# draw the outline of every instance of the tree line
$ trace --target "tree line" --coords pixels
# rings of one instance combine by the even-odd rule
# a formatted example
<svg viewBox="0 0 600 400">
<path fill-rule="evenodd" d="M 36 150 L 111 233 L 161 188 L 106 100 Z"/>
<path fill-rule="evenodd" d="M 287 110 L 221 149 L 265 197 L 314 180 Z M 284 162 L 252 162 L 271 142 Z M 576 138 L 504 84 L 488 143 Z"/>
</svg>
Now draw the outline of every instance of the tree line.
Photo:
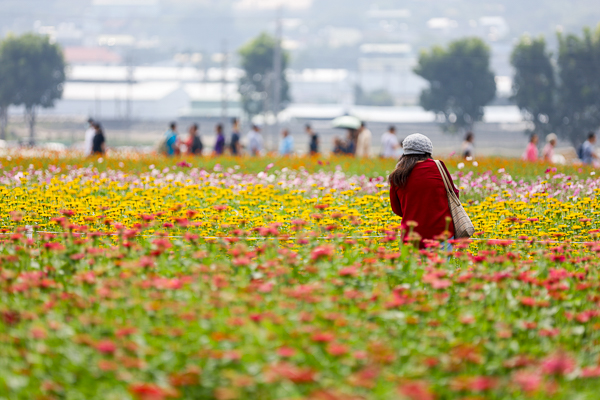
<svg viewBox="0 0 600 400">
<path fill-rule="evenodd" d="M 515 70 L 512 99 L 521 110 L 525 119 L 531 122 L 533 132 L 543 134 L 553 132 L 577 146 L 589 131 L 597 130 L 600 126 L 600 24 L 596 30 L 584 29 L 582 36 L 558 33 L 558 54 L 549 53 L 544 37 L 523 36 L 513 50 L 510 61 Z M 490 49 L 481 38 L 466 38 L 452 42 L 447 47 L 437 46 L 421 52 L 414 72 L 428 81 L 428 86 L 420 95 L 421 106 L 440 115 L 447 130 L 469 129 L 473 123 L 482 119 L 484 107 L 496 97 L 495 75 L 490 66 Z M 60 46 L 50 42 L 48 37 L 32 34 L 9 36 L 0 43 L 0 139 L 6 139 L 7 111 L 9 106 L 23 106 L 29 129 L 29 141 L 34 144 L 36 114 L 38 107 L 49 108 L 62 96 L 66 65 Z M 244 110 L 250 117 L 273 109 L 269 103 L 276 78 L 273 73 L 276 38 L 263 33 L 239 49 L 240 63 L 246 74 L 238 84 Z M 282 72 L 280 77 L 281 107 L 291 100 L 286 75 Z M 283 72 L 289 62 L 289 53 L 281 51 Z"/>
<path fill-rule="evenodd" d="M 65 79 L 65 63 L 62 49 L 56 44 L 50 43 L 48 37 L 29 33 L 21 36 L 9 36 L 0 43 L 0 139 L 6 139 L 6 130 L 9 106 L 25 106 L 25 116 L 29 130 L 29 141 L 32 146 L 35 142 L 35 132 L 36 112 L 39 107 L 48 108 L 53 107 L 56 100 L 61 98 Z"/>
<path fill-rule="evenodd" d="M 556 55 L 549 52 L 544 38 L 522 37 L 512 52 L 510 61 L 514 68 L 513 93 L 511 98 L 521 110 L 525 119 L 533 124 L 530 133 L 546 134 L 552 132 L 576 146 L 581 144 L 588 132 L 597 130 L 600 126 L 600 24 L 595 31 L 584 29 L 582 36 L 558 33 L 558 51 Z M 414 72 L 428 81 L 428 87 L 420 94 L 420 103 L 423 108 L 443 116 L 444 126 L 447 130 L 469 129 L 473 123 L 482 119 L 484 106 L 488 104 L 495 98 L 496 86 L 493 72 L 490 67 L 490 49 L 480 38 L 466 38 L 452 42 L 446 47 L 436 46 L 421 53 Z"/>
</svg>

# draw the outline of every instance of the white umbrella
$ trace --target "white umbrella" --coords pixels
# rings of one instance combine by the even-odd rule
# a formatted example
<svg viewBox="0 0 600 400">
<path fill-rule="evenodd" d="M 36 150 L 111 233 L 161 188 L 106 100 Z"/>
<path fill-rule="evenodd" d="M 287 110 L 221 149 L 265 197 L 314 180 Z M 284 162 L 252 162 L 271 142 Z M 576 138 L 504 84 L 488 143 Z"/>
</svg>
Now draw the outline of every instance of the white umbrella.
<svg viewBox="0 0 600 400">
<path fill-rule="evenodd" d="M 349 129 L 359 129 L 361 126 L 361 122 L 357 117 L 351 116 L 346 115 L 346 116 L 339 117 L 335 119 L 332 121 L 332 125 L 334 128 Z"/>
</svg>

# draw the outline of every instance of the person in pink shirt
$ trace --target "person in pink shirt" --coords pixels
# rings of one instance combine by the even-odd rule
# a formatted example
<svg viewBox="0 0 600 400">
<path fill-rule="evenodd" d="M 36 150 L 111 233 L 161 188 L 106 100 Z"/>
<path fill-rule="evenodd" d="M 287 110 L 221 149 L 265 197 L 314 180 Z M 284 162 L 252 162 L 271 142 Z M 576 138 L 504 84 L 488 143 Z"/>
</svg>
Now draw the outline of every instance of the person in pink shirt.
<svg viewBox="0 0 600 400">
<path fill-rule="evenodd" d="M 538 135 L 534 133 L 534 134 L 531 135 L 529 143 L 523 156 L 524 160 L 532 162 L 534 162 L 538 160 L 538 150 L 537 146 L 538 142 Z"/>
<path fill-rule="evenodd" d="M 543 149 L 542 154 L 543 159 L 547 162 L 552 163 L 554 158 L 554 149 L 556 145 L 558 139 L 556 134 L 552 133 L 550 133 L 550 134 L 546 136 L 546 144 Z"/>
</svg>

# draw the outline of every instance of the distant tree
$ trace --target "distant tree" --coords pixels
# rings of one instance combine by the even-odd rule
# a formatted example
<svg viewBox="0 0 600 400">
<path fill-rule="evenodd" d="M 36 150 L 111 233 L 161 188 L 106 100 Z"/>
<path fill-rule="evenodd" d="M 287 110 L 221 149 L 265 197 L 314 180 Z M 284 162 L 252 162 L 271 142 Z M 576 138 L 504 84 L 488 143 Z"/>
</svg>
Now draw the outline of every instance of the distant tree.
<svg viewBox="0 0 600 400">
<path fill-rule="evenodd" d="M 515 70 L 513 82 L 513 99 L 524 114 L 526 119 L 530 120 L 534 125 L 534 131 L 541 134 L 547 134 L 554 130 L 557 117 L 557 87 L 554 67 L 552 61 L 552 55 L 546 51 L 546 44 L 543 37 L 534 40 L 525 35 L 515 47 L 511 56 L 511 63 Z"/>
<path fill-rule="evenodd" d="M 429 87 L 421 92 L 420 103 L 424 109 L 443 114 L 446 122 L 446 126 L 453 128 L 468 128 L 476 121 L 481 120 L 484 114 L 483 107 L 493 100 L 496 92 L 495 75 L 490 69 L 490 49 L 480 38 L 468 38 L 452 42 L 446 49 L 436 45 L 431 50 L 421 52 L 415 72 L 429 82 Z"/>
<path fill-rule="evenodd" d="M 2 74 L 12 81 L 9 90 L 9 97 L 12 105 L 24 105 L 30 134 L 29 140 L 32 145 L 35 141 L 35 131 L 36 111 L 37 107 L 49 108 L 54 106 L 54 102 L 62 97 L 63 85 L 65 78 L 65 63 L 62 51 L 58 45 L 50 43 L 48 37 L 31 34 L 26 34 L 19 37 L 10 36 L 3 41 L 1 46 L 2 60 Z"/>
<path fill-rule="evenodd" d="M 365 92 L 360 85 L 355 85 L 355 104 L 359 105 L 372 106 L 393 106 L 395 103 L 393 96 L 385 89 L 376 90 L 369 92 Z"/>
<path fill-rule="evenodd" d="M 558 93 L 559 113 L 561 119 L 557 124 L 557 134 L 568 140 L 575 146 L 579 145 L 589 131 L 594 131 L 600 127 L 600 24 L 594 33 L 586 27 L 582 37 L 571 34 L 565 36 L 558 34 L 559 50 L 557 63 L 559 68 L 560 89 Z"/>
<path fill-rule="evenodd" d="M 248 115 L 253 116 L 262 113 L 265 109 L 265 100 L 268 98 L 273 86 L 273 73 L 274 55 L 276 43 L 276 39 L 265 32 L 260 35 L 239 49 L 239 54 L 241 58 L 241 65 L 245 72 L 239 83 L 239 91 L 242 97 L 243 108 Z M 288 54 L 282 50 L 281 96 L 282 105 L 289 101 L 289 85 L 286 78 L 285 73 L 289 60 Z"/>
<path fill-rule="evenodd" d="M 8 108 L 11 104 L 13 102 L 12 97 L 14 93 L 14 89 L 12 89 L 13 81 L 9 77 L 6 70 L 7 65 L 4 59 L 2 50 L 3 46 L 0 43 L 0 139 L 5 140 L 6 138 L 6 131 L 8 120 Z"/>
</svg>

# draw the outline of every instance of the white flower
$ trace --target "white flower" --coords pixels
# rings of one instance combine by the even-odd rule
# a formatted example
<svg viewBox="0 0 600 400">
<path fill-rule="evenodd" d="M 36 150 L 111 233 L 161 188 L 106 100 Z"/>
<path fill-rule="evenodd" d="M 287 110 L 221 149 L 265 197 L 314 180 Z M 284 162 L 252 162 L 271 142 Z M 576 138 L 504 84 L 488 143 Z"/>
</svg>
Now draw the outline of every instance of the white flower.
<svg viewBox="0 0 600 400">
<path fill-rule="evenodd" d="M 478 166 L 478 162 L 477 161 L 473 161 L 472 165 L 476 167 Z"/>
<path fill-rule="evenodd" d="M 593 176 L 594 174 L 595 176 L 595 172 L 593 171 L 589 174 Z"/>
<path fill-rule="evenodd" d="M 460 163 L 457 165 L 458 169 L 463 169 L 465 165 L 465 164 L 461 162 L 462 163 Z"/>
</svg>

